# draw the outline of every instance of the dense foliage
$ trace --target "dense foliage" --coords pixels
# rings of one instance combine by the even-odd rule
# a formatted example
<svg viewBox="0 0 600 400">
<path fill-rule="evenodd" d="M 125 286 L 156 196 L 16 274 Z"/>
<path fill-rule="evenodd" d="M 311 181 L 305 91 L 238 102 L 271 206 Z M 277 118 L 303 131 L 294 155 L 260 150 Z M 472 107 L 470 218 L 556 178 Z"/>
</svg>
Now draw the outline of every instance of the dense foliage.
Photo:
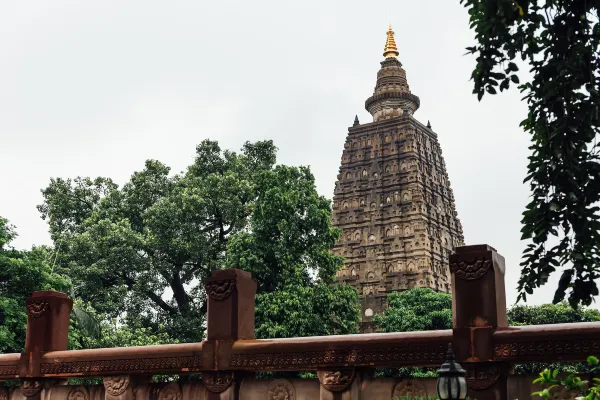
<svg viewBox="0 0 600 400">
<path fill-rule="evenodd" d="M 374 322 L 383 332 L 402 332 L 447 329 L 452 329 L 452 299 L 451 295 L 446 293 L 436 292 L 428 288 L 422 288 L 416 287 L 407 291 L 390 293 L 388 296 L 388 303 L 389 307 L 383 314 L 374 316 Z"/>
<path fill-rule="evenodd" d="M 520 298 L 524 300 L 535 289 L 545 284 L 558 267 L 564 267 L 553 302 L 558 303 L 567 297 L 570 305 L 590 305 L 594 296 L 598 295 L 596 280 L 600 275 L 600 215 L 597 203 L 600 199 L 600 168 L 596 138 L 598 133 L 600 96 L 598 89 L 600 26 L 597 22 L 599 3 L 594 1 L 550 0 L 539 1 L 523 0 L 460 0 L 468 9 L 471 27 L 475 30 L 476 45 L 467 49 L 477 57 L 477 65 L 473 72 L 474 90 L 480 100 L 486 92 L 493 95 L 523 81 L 519 87 L 529 107 L 529 114 L 520 126 L 530 135 L 532 142 L 526 181 L 530 183 L 532 198 L 523 215 L 522 238 L 532 242 L 526 248 L 519 282 Z M 529 64 L 530 74 L 519 73 L 519 67 L 515 61 L 517 57 Z"/>
<path fill-rule="evenodd" d="M 508 317 L 510 325 L 516 326 L 521 325 L 533 325 L 552 324 L 565 323 L 588 322 L 596 322 L 600 321 L 600 311 L 594 309 L 578 308 L 574 309 L 564 302 L 557 304 L 546 304 L 538 306 L 531 306 L 517 305 L 512 307 L 507 310 Z"/>
<path fill-rule="evenodd" d="M 77 283 L 77 295 L 105 319 L 118 319 L 133 335 L 140 329 L 153 334 L 159 340 L 169 337 L 174 341 L 197 341 L 202 338 L 206 303 L 202 282 L 217 268 L 234 267 L 249 271 L 258 282 L 257 311 L 257 336 L 263 337 L 308 335 L 355 332 L 359 317 L 357 292 L 350 287 L 338 288 L 329 286 L 343 261 L 330 251 L 340 233 L 330 226 L 330 203 L 316 192 L 314 178 L 308 168 L 275 165 L 276 149 L 271 141 L 244 144 L 240 153 L 221 150 L 217 142 L 205 140 L 197 147 L 195 161 L 184 173 L 172 175 L 168 166 L 151 159 L 121 187 L 108 178 L 52 179 L 49 186 L 43 190 L 44 202 L 38 208 L 49 224 L 54 245 L 57 270 Z M 283 318 L 281 305 L 302 304 L 296 311 L 296 319 Z"/>
</svg>

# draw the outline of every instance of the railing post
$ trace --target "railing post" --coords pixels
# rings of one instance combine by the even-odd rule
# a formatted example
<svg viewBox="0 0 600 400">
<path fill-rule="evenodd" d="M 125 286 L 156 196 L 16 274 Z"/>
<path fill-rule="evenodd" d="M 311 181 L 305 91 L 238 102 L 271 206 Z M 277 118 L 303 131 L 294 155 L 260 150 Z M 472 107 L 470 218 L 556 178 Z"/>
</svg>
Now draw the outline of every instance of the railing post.
<svg viewBox="0 0 600 400">
<path fill-rule="evenodd" d="M 453 345 L 458 360 L 468 372 L 467 379 L 470 398 L 476 398 L 480 400 L 507 400 L 507 378 L 510 365 L 505 363 L 494 363 L 493 334 L 496 329 L 507 326 L 507 318 L 504 275 L 505 271 L 505 259 L 489 245 L 459 246 L 450 257 L 450 269 L 452 274 L 453 322 Z"/>
<path fill-rule="evenodd" d="M 202 373 L 203 382 L 208 391 L 208 400 L 230 400 L 237 399 L 239 390 L 239 384 L 242 377 L 230 371 L 229 358 L 233 343 L 237 340 L 249 340 L 254 339 L 255 298 L 257 286 L 250 273 L 237 269 L 215 270 L 205 284 L 208 306 L 206 341 L 203 349 L 213 354 L 214 371 Z"/>
<path fill-rule="evenodd" d="M 66 350 L 68 346 L 69 321 L 73 303 L 66 294 L 53 291 L 37 291 L 26 299 L 27 321 L 26 341 L 24 352 L 21 356 L 20 371 L 20 377 L 22 378 L 21 391 L 24 396 L 29 399 L 35 399 L 39 398 L 43 386 L 43 381 L 39 379 L 41 375 L 40 362 L 41 354 L 49 351 Z"/>
</svg>

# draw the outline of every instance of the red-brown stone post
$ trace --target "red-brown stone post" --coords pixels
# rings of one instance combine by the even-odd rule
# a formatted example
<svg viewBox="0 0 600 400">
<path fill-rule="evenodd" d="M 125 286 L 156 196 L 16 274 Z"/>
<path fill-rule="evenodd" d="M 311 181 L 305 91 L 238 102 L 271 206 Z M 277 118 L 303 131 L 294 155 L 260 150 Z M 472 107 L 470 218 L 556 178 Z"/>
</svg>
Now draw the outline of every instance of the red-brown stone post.
<svg viewBox="0 0 600 400">
<path fill-rule="evenodd" d="M 467 382 L 469 389 L 469 397 L 481 400 L 507 400 L 507 378 L 510 365 L 503 363 L 493 363 L 493 334 L 496 329 L 507 326 L 507 321 L 504 274 L 505 270 L 504 258 L 488 245 L 459 246 L 450 257 L 450 268 L 452 275 L 453 319 L 453 345 L 458 361 L 467 371 Z"/>
<path fill-rule="evenodd" d="M 255 298 L 257 286 L 250 273 L 237 269 L 215 270 L 205 284 L 208 306 L 206 341 L 203 346 L 203 352 L 213 354 L 214 372 L 206 372 L 202 374 L 203 382 L 208 391 L 208 400 L 232 400 L 237 398 L 241 376 L 236 376 L 232 371 L 228 371 L 231 349 L 234 341 L 254 339 Z"/>
<path fill-rule="evenodd" d="M 38 399 L 43 386 L 43 381 L 34 378 L 40 378 L 40 360 L 41 354 L 49 351 L 66 350 L 68 346 L 69 321 L 73 303 L 64 293 L 52 291 L 40 291 L 33 293 L 31 297 L 26 299 L 26 307 L 28 318 L 27 323 L 26 340 L 24 352 L 21 357 L 20 376 L 25 378 L 21 386 L 21 392 L 27 399 Z"/>
</svg>

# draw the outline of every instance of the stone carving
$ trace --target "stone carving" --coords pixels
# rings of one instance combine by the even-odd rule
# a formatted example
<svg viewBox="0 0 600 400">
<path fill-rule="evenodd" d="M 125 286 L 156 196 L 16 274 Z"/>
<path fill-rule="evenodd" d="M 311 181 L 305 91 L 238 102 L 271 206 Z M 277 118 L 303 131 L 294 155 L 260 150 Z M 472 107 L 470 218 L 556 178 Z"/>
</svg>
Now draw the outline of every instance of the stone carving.
<svg viewBox="0 0 600 400">
<path fill-rule="evenodd" d="M 41 380 L 23 380 L 21 384 L 21 393 L 26 397 L 33 397 L 40 393 L 43 387 L 43 384 Z"/>
<path fill-rule="evenodd" d="M 49 308 L 49 303 L 44 300 L 37 300 L 29 299 L 26 303 L 27 312 L 30 317 L 35 319 L 39 318 L 44 315 Z"/>
<path fill-rule="evenodd" d="M 323 370 L 319 370 L 318 373 L 319 380 L 322 386 L 326 389 L 331 392 L 340 392 L 346 390 L 350 385 L 354 377 L 355 373 L 354 369 L 345 369 L 343 370 L 329 371 Z"/>
<path fill-rule="evenodd" d="M 140 371 L 178 371 L 185 368 L 189 371 L 199 371 L 202 367 L 202 354 L 197 356 L 144 358 L 136 359 L 103 360 L 87 361 L 41 363 L 41 373 L 53 375 L 58 374 L 69 374 L 96 373 L 103 372 L 114 373 Z"/>
<path fill-rule="evenodd" d="M 271 381 L 268 387 L 268 400 L 295 400 L 296 396 L 295 389 L 292 383 L 287 380 L 283 379 L 278 379 Z"/>
<path fill-rule="evenodd" d="M 0 377 L 3 378 L 13 378 L 19 375 L 19 365 L 0 365 Z"/>
<path fill-rule="evenodd" d="M 73 387 L 72 387 L 68 394 L 67 399 L 68 400 L 89 400 L 89 394 L 87 388 L 83 386 L 75 386 Z"/>
<path fill-rule="evenodd" d="M 581 359 L 585 359 L 589 354 L 597 354 L 600 350 L 600 339 L 568 339 L 564 340 L 544 341 L 539 340 L 519 342 L 503 343 L 494 345 L 494 355 L 496 360 L 507 360 L 518 359 L 522 361 L 525 358 L 531 361 L 543 360 L 554 361 L 562 359 L 565 356 L 571 358 L 575 355 L 579 355 Z"/>
<path fill-rule="evenodd" d="M 343 349 L 308 352 L 270 353 L 238 354 L 231 354 L 231 365 L 235 367 L 268 367 L 276 369 L 281 369 L 291 367 L 295 370 L 310 369 L 322 365 L 341 366 L 339 367 L 350 366 L 354 367 L 359 366 L 384 365 L 394 364 L 399 365 L 441 365 L 445 359 L 448 339 L 437 344 L 417 344 L 401 347 L 390 347 L 370 349 Z"/>
<path fill-rule="evenodd" d="M 221 393 L 227 389 L 231 384 L 233 380 L 233 372 L 229 371 L 217 371 L 213 372 L 202 372 L 202 379 L 205 386 L 208 390 L 214 393 Z"/>
<path fill-rule="evenodd" d="M 428 394 L 423 384 L 419 382 L 412 380 L 403 380 L 395 384 L 392 395 L 392 398 L 427 398 Z"/>
<path fill-rule="evenodd" d="M 450 269 L 453 274 L 457 277 L 464 280 L 473 280 L 481 278 L 490 268 L 492 264 L 492 260 L 487 260 L 483 259 L 476 259 L 470 262 L 466 262 L 463 260 L 456 262 L 450 263 Z"/>
<path fill-rule="evenodd" d="M 119 396 L 125 392 L 128 387 L 130 383 L 130 377 L 126 375 L 122 375 L 120 376 L 115 376 L 105 377 L 103 380 L 104 387 L 106 392 L 112 396 Z"/>
<path fill-rule="evenodd" d="M 466 379 L 468 387 L 475 390 L 481 390 L 489 388 L 497 381 L 500 376 L 500 368 L 496 365 L 489 365 L 473 363 L 463 365 L 467 372 L 467 376 Z"/>
<path fill-rule="evenodd" d="M 157 400 L 182 400 L 183 396 L 180 388 L 177 383 L 171 383 L 159 389 Z"/>
<path fill-rule="evenodd" d="M 220 301 L 225 299 L 230 296 L 235 288 L 236 284 L 234 280 L 221 280 L 219 281 L 212 281 L 207 283 L 205 287 L 207 293 L 209 297 L 215 300 Z"/>
</svg>

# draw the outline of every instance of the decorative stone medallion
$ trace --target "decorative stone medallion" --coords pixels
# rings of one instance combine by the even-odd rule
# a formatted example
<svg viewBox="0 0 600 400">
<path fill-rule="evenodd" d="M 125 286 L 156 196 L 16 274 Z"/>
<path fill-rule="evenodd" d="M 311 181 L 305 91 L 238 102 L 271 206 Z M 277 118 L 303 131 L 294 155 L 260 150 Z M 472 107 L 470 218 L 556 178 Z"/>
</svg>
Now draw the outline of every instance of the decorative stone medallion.
<svg viewBox="0 0 600 400">
<path fill-rule="evenodd" d="M 21 384 L 21 391 L 24 397 L 33 397 L 37 395 L 42 390 L 43 386 L 42 381 L 40 380 L 23 380 Z"/>
<path fill-rule="evenodd" d="M 67 397 L 67 400 L 89 400 L 89 394 L 87 390 L 84 386 L 75 386 L 71 388 Z"/>
<path fill-rule="evenodd" d="M 170 383 L 159 390 L 158 396 L 158 400 L 182 400 L 182 393 L 180 388 L 177 383 Z"/>
<path fill-rule="evenodd" d="M 500 368 L 496 365 L 479 365 L 474 363 L 472 364 L 464 364 L 464 368 L 466 369 L 467 373 L 466 381 L 469 388 L 475 390 L 483 390 L 489 388 L 497 381 L 500 376 Z"/>
<path fill-rule="evenodd" d="M 395 384 L 393 391 L 392 398 L 414 397 L 415 398 L 424 397 L 425 399 L 428 395 L 426 389 L 422 383 L 411 380 L 403 380 Z"/>
<path fill-rule="evenodd" d="M 111 376 L 103 378 L 103 382 L 106 392 L 112 396 L 119 396 L 123 394 L 129 386 L 130 382 L 130 377 L 126 375 L 120 376 Z"/>
<path fill-rule="evenodd" d="M 213 372 L 202 372 L 202 379 L 205 386 L 208 390 L 214 393 L 221 393 L 225 391 L 231 384 L 233 380 L 233 372 L 226 372 L 217 371 Z"/>
<path fill-rule="evenodd" d="M 223 300 L 230 296 L 236 286 L 235 280 L 221 280 L 217 281 L 212 281 L 207 283 L 205 287 L 206 292 L 210 298 L 214 300 L 219 301 Z"/>
<path fill-rule="evenodd" d="M 318 373 L 319 380 L 322 386 L 329 391 L 334 392 L 338 392 L 346 390 L 349 387 L 353 380 L 355 373 L 354 369 L 346 369 L 342 370 L 334 370 L 336 371 L 328 370 L 319 370 Z"/>
<path fill-rule="evenodd" d="M 49 308 L 49 303 L 44 300 L 35 300 L 29 299 L 31 300 L 27 300 L 26 305 L 27 312 L 30 317 L 35 319 L 39 318 L 44 315 Z"/>
<path fill-rule="evenodd" d="M 492 264 L 492 261 L 488 259 L 475 259 L 470 262 L 466 262 L 463 260 L 456 262 L 451 262 L 450 267 L 451 272 L 455 274 L 455 276 L 463 280 L 473 280 L 481 278 L 490 268 Z"/>
<path fill-rule="evenodd" d="M 278 379 L 271 381 L 268 387 L 268 400 L 295 400 L 296 398 L 295 389 L 292 383 L 287 380 L 283 379 Z"/>
</svg>

